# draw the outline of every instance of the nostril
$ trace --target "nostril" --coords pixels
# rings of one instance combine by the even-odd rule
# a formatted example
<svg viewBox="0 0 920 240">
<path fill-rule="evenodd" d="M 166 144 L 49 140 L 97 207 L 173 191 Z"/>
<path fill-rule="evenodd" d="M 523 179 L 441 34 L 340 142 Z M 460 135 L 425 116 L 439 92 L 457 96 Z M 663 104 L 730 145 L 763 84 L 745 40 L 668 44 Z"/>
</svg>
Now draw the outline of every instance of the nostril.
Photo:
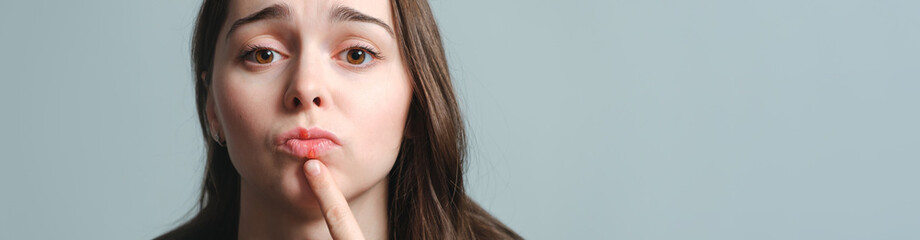
<svg viewBox="0 0 920 240">
<path fill-rule="evenodd" d="M 320 105 L 321 101 L 319 97 L 316 97 L 313 99 L 313 103 L 318 106 Z"/>
<path fill-rule="evenodd" d="M 299 98 L 294 98 L 294 107 L 299 107 L 301 104 L 301 100 L 300 102 Z"/>
</svg>

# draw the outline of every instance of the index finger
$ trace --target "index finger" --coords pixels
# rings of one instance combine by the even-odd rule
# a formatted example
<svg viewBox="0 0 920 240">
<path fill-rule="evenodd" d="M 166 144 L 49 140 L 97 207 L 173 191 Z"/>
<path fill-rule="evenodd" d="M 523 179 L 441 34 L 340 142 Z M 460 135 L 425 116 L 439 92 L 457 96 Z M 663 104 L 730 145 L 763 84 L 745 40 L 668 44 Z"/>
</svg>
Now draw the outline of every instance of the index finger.
<svg viewBox="0 0 920 240">
<path fill-rule="evenodd" d="M 335 183 L 326 166 L 319 161 L 314 159 L 306 162 L 304 166 L 305 175 L 318 201 L 330 232 L 334 239 L 364 239 L 363 235 L 351 211 L 347 201 Z"/>
</svg>

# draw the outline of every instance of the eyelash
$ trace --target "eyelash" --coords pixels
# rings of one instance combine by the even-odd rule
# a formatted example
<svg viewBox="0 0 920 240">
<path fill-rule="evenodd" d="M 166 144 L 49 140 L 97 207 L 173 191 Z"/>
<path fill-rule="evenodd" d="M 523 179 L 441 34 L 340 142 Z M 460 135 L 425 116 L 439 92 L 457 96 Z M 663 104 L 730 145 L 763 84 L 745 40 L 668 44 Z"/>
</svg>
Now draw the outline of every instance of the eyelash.
<svg viewBox="0 0 920 240">
<path fill-rule="evenodd" d="M 247 45 L 237 59 L 244 62 L 255 52 L 261 50 L 270 50 L 276 52 L 280 54 L 281 53 L 273 48 L 261 45 L 255 44 Z M 361 44 L 354 44 L 341 51 L 335 55 L 338 55 L 346 51 L 354 49 L 359 49 L 365 51 L 371 55 L 377 61 L 386 59 L 380 52 L 375 50 L 371 47 L 367 45 Z"/>
<path fill-rule="evenodd" d="M 247 58 L 256 51 L 261 50 L 269 50 L 280 53 L 280 52 L 272 48 L 266 46 L 255 44 L 251 44 L 253 45 L 247 45 L 242 52 L 237 58 L 241 61 L 246 61 L 246 57 Z"/>
<path fill-rule="evenodd" d="M 359 49 L 368 52 L 373 57 L 378 60 L 382 60 L 385 58 L 377 51 L 376 51 L 371 47 L 366 45 L 360 44 L 354 44 L 349 47 L 343 50 L 343 51 L 347 51 L 353 49 Z"/>
</svg>

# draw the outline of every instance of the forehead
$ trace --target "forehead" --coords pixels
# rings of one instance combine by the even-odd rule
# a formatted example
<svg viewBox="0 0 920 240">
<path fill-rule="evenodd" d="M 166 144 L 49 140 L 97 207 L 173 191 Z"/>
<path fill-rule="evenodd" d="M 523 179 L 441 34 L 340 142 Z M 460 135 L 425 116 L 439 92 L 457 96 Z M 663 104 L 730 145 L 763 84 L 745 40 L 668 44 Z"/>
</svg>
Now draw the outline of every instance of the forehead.
<svg viewBox="0 0 920 240">
<path fill-rule="evenodd" d="M 392 26 L 392 17 L 390 5 L 390 1 L 386 0 L 234 0 L 230 1 L 227 18 L 227 22 L 232 22 L 268 7 L 277 4 L 283 4 L 289 7 L 294 21 L 303 20 L 313 20 L 309 22 L 326 22 L 331 10 L 338 6 L 342 6 L 349 7 L 368 15 L 379 19 Z"/>
</svg>

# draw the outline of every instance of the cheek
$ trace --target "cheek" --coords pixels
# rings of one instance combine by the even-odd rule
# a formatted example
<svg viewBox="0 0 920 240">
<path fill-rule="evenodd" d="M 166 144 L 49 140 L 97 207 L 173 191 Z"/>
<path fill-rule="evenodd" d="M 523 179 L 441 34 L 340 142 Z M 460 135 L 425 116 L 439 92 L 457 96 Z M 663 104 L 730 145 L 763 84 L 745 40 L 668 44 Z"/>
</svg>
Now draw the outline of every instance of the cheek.
<svg viewBox="0 0 920 240">
<path fill-rule="evenodd" d="M 394 159 L 403 136 L 403 130 L 405 123 L 406 110 L 395 106 L 391 108 L 371 108 L 367 111 L 363 113 L 364 117 L 359 118 L 357 123 L 358 131 L 362 133 L 362 146 L 366 148 L 361 157 L 363 159 L 372 160 L 380 158 Z M 402 104 L 402 102 L 394 102 L 394 104 Z"/>
<path fill-rule="evenodd" d="M 374 97 L 368 101 L 364 102 L 363 111 L 358 111 L 362 116 L 355 118 L 359 121 L 355 124 L 360 127 L 360 131 L 366 133 L 364 140 L 368 147 L 372 148 L 376 154 L 383 154 L 395 160 L 399 145 L 402 139 L 410 100 L 411 100 L 411 92 L 407 83 L 391 83 L 376 88 L 365 96 Z M 404 78 L 406 76 L 392 76 L 397 79 Z"/>
<path fill-rule="evenodd" d="M 253 85 L 228 76 L 221 85 L 214 89 L 219 91 L 218 115 L 227 138 L 227 145 L 233 164 L 242 176 L 263 176 L 270 166 L 261 166 L 261 164 L 271 163 L 271 161 L 255 161 L 266 157 L 266 152 L 262 151 L 264 144 L 263 140 L 270 131 L 272 111 L 271 102 L 266 101 L 272 97 L 264 95 L 269 92 L 264 86 Z"/>
<path fill-rule="evenodd" d="M 357 91 L 348 94 L 352 97 L 349 101 L 351 109 L 343 112 L 350 113 L 346 117 L 353 127 L 353 137 L 354 148 L 349 151 L 352 163 L 357 165 L 346 173 L 354 181 L 361 181 L 360 185 L 383 180 L 389 172 L 395 162 L 403 136 L 407 113 L 411 98 L 411 90 L 406 75 L 390 75 L 382 78 L 391 81 L 362 87 Z"/>
</svg>

